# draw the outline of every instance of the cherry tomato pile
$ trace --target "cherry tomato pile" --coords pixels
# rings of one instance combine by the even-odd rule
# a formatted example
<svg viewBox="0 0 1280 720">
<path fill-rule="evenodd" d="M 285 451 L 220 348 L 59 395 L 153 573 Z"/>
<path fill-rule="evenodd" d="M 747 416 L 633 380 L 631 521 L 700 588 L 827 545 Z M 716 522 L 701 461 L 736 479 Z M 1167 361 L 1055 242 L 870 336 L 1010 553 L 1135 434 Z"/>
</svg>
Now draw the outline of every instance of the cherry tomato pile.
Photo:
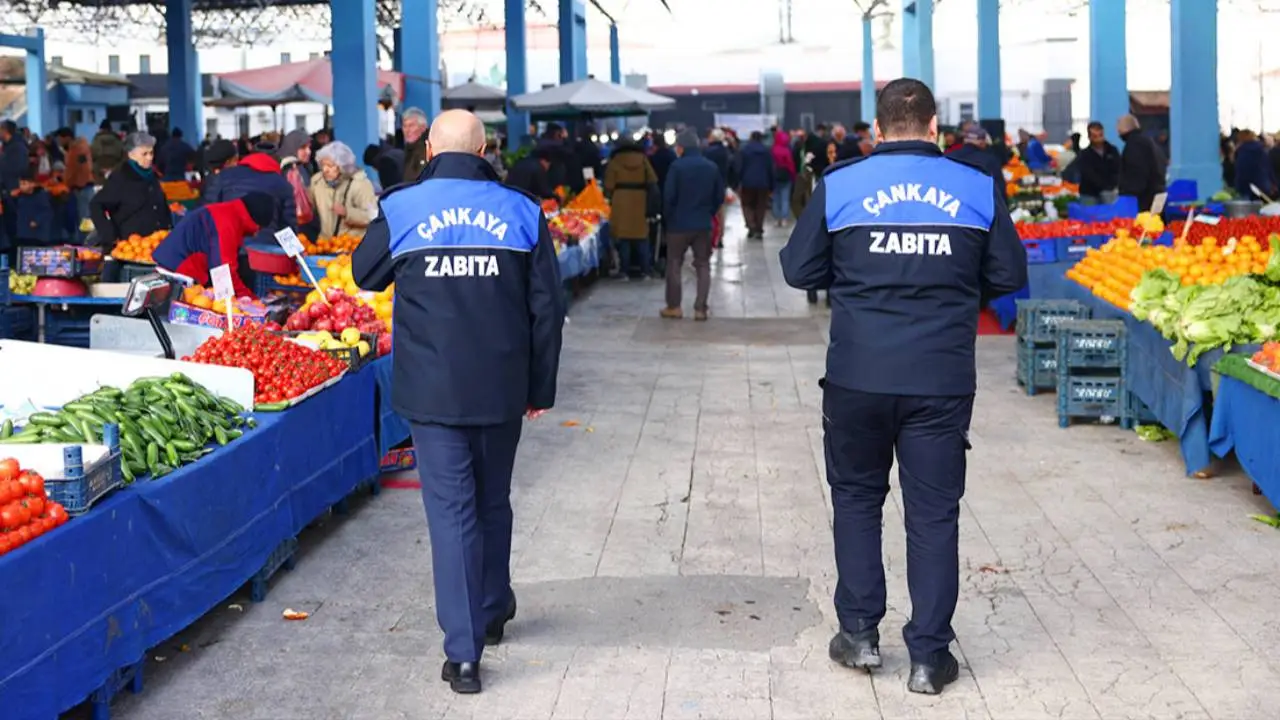
<svg viewBox="0 0 1280 720">
<path fill-rule="evenodd" d="M 261 405 L 281 402 L 300 396 L 308 390 L 340 374 L 347 367 L 341 361 L 329 355 L 275 335 L 258 326 L 252 324 L 207 340 L 200 345 L 192 356 L 184 357 L 184 361 L 243 368 L 252 371 L 255 381 L 255 404 Z"/>
<path fill-rule="evenodd" d="M 32 470 L 23 470 L 15 458 L 0 460 L 0 556 L 65 523 L 69 517 L 63 506 L 47 498 L 43 477 Z"/>
<path fill-rule="evenodd" d="M 1133 227 L 1135 221 L 1131 218 L 1125 218 L 1099 222 L 1086 222 L 1075 220 L 1062 220 L 1039 223 L 1018 223 L 1017 228 L 1021 239 L 1032 240 L 1097 235 L 1113 235 L 1117 229 L 1129 229 Z"/>
<path fill-rule="evenodd" d="M 1280 233 L 1280 217 L 1251 216 L 1238 218 L 1220 218 L 1215 226 L 1200 222 L 1193 222 L 1187 236 L 1187 245 L 1199 245 L 1204 238 L 1214 237 L 1220 247 L 1233 237 L 1241 240 L 1248 235 L 1263 241 L 1272 233 Z M 1168 229 L 1177 239 L 1181 237 L 1185 222 L 1176 221 L 1169 224 Z"/>
</svg>

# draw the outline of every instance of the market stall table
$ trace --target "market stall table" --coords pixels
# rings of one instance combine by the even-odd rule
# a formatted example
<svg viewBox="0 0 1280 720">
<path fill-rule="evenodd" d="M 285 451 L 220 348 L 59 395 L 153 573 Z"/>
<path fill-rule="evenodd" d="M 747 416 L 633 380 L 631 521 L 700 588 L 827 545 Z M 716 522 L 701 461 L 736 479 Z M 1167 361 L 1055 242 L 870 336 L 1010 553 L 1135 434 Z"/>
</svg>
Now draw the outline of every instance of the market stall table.
<svg viewBox="0 0 1280 720">
<path fill-rule="evenodd" d="M 47 312 L 52 307 L 64 313 L 72 312 L 71 308 L 90 308 L 96 313 L 119 314 L 122 298 L 84 296 L 80 297 L 51 297 L 31 295 L 10 295 L 11 304 L 33 304 L 36 309 L 36 331 L 37 341 L 43 343 L 47 342 L 84 347 L 89 347 L 89 318 L 58 320 L 51 321 Z"/>
<path fill-rule="evenodd" d="M 1276 439 L 1276 429 L 1280 424 L 1280 400 L 1265 394 L 1236 378 L 1223 375 L 1215 399 L 1210 438 L 1212 451 L 1221 458 L 1234 451 L 1239 462 L 1255 485 L 1274 507 L 1280 507 L 1280 444 Z"/>
<path fill-rule="evenodd" d="M 148 649 L 175 635 L 238 589 L 257 573 L 281 544 L 295 537 L 308 523 L 376 475 L 379 458 L 374 430 L 375 372 L 361 370 L 291 410 L 256 414 L 260 426 L 205 458 L 156 481 L 143 480 L 104 499 L 87 514 L 0 558 L 0 573 L 7 587 L 24 590 L 0 593 L 0 620 L 8 630 L 0 634 L 0 707 L 6 720 L 50 719 L 84 701 L 118 671 L 141 661 Z"/>
</svg>

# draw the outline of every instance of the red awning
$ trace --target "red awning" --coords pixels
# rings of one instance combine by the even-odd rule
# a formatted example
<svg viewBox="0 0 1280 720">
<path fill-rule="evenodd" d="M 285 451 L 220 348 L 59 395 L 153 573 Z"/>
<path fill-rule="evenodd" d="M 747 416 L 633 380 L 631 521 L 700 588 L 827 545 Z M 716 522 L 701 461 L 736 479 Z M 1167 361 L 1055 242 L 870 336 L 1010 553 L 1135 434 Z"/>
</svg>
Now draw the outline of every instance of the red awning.
<svg viewBox="0 0 1280 720">
<path fill-rule="evenodd" d="M 332 74 L 330 58 L 318 58 L 307 61 L 219 74 L 217 78 L 223 101 L 214 100 L 214 104 L 226 104 L 225 99 L 240 100 L 246 104 L 275 105 L 297 102 L 312 102 L 333 104 L 332 91 Z M 404 74 L 379 68 L 377 72 L 377 83 L 379 90 L 390 87 L 396 98 L 404 98 Z"/>
</svg>

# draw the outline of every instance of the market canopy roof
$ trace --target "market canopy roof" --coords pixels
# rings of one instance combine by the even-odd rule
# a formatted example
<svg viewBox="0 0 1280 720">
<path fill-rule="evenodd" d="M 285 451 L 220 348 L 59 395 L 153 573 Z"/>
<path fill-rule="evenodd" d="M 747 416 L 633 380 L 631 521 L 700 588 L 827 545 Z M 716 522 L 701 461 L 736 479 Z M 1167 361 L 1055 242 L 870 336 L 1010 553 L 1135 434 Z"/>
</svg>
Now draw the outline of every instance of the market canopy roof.
<svg viewBox="0 0 1280 720">
<path fill-rule="evenodd" d="M 505 92 L 501 89 L 472 80 L 464 84 L 444 89 L 442 93 L 442 99 L 463 102 L 487 102 L 500 104 L 505 102 Z"/>
<path fill-rule="evenodd" d="M 209 104 L 228 105 L 244 104 L 275 105 L 297 102 L 312 102 L 332 104 L 332 71 L 330 58 L 317 58 L 311 60 L 268 67 L 217 74 L 221 97 Z M 380 90 L 390 89 L 396 98 L 402 98 L 404 93 L 404 77 L 402 73 L 378 69 L 377 84 Z"/>
<path fill-rule="evenodd" d="M 633 115 L 674 108 L 677 102 L 673 99 L 643 90 L 608 83 L 592 78 L 578 81 L 519 96 L 512 99 L 512 103 L 517 109 L 541 116 L 602 115 Z"/>
</svg>

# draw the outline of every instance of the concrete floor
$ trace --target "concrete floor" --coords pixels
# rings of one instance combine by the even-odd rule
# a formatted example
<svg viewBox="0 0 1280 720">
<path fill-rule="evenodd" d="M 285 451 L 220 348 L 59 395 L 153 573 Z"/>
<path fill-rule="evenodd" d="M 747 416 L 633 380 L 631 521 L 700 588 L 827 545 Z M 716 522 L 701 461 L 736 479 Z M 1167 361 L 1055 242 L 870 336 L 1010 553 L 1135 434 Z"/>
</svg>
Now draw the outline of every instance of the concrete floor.
<svg viewBox="0 0 1280 720">
<path fill-rule="evenodd" d="M 601 283 L 574 307 L 566 338 L 558 408 L 527 429 L 517 465 L 513 573 L 521 608 L 503 646 L 485 657 L 485 693 L 456 697 L 438 680 L 441 635 L 435 624 L 430 560 L 420 499 L 414 490 L 390 490 L 305 534 L 297 569 L 278 577 L 265 604 L 234 598 L 153 654 L 144 695 L 120 698 L 113 710 L 123 720 L 223 719 L 342 720 L 551 718 L 898 719 L 1275 718 L 1280 698 L 1280 534 L 1245 517 L 1267 509 L 1238 471 L 1209 481 L 1187 479 L 1172 444 L 1148 444 L 1113 426 L 1056 427 L 1054 396 L 1024 397 L 1015 386 L 1012 338 L 979 339 L 980 382 L 961 530 L 962 593 L 956 621 L 962 678 L 937 699 L 905 692 L 907 660 L 900 634 L 907 610 L 901 506 L 896 491 L 890 496 L 885 537 L 891 608 L 883 630 L 886 668 L 873 677 L 832 666 L 825 648 L 834 627 L 830 509 L 822 470 L 818 404 L 826 315 L 783 284 L 775 256 L 786 234 L 771 228 L 766 242 L 744 243 L 735 207 L 728 246 L 715 256 L 711 323 L 659 324 L 660 282 Z M 313 613 L 304 623 L 281 620 L 287 606 Z M 686 313 L 692 310 L 692 276 L 686 271 Z"/>
</svg>

